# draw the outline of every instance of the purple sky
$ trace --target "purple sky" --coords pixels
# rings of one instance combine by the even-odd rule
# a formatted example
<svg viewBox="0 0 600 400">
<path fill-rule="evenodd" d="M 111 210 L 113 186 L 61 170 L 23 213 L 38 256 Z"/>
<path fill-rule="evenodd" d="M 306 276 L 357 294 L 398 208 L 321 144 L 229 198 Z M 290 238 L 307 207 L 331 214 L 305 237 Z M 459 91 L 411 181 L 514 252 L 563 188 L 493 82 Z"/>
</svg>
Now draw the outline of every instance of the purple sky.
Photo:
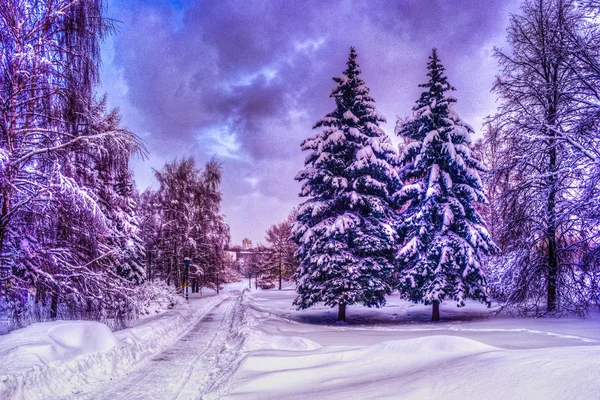
<svg viewBox="0 0 600 400">
<path fill-rule="evenodd" d="M 147 160 L 135 160 L 133 164 L 138 188 L 157 187 L 152 170 L 177 157 L 194 156 L 200 166 L 215 154 L 223 164 L 223 211 L 231 228 L 233 243 L 240 243 L 244 237 L 264 242 L 264 232 L 272 224 L 283 220 L 292 208 L 302 200 L 297 197 L 300 185 L 292 179 L 304 164 L 299 142 L 313 133 L 311 128 L 318 119 L 334 109 L 333 100 L 328 97 L 335 83 L 330 79 L 344 70 L 350 46 L 356 47 L 365 80 L 388 122 L 383 129 L 392 136 L 396 116 L 407 116 L 420 93 L 419 84 L 426 81 L 425 66 L 432 47 L 437 47 L 450 81 L 457 89 L 457 109 L 463 119 L 479 131 L 485 117 L 495 111 L 495 97 L 490 91 L 497 68 L 492 52 L 494 46 L 503 47 L 510 12 L 518 12 L 518 0 L 487 1 L 483 0 L 313 1 L 216 0 L 212 1 L 172 0 L 109 0 L 107 16 L 121 21 L 118 31 L 103 44 L 102 84 L 112 106 L 119 107 L 123 115 L 123 123 L 146 141 L 150 154 Z"/>
</svg>

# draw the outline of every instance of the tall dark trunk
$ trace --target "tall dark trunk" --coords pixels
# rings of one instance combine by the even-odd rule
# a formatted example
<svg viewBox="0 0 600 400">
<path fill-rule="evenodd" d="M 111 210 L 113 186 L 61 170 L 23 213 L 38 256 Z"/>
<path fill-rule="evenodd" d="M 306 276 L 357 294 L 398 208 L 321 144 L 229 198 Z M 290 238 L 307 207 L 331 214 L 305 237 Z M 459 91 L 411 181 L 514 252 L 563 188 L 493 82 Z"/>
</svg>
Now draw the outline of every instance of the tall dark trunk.
<svg viewBox="0 0 600 400">
<path fill-rule="evenodd" d="M 167 264 L 168 268 L 167 269 L 167 276 L 166 281 L 168 286 L 172 285 L 171 284 L 172 266 L 172 260 L 168 260 L 170 261 Z"/>
<path fill-rule="evenodd" d="M 152 272 L 152 254 L 151 250 L 148 250 L 147 253 L 147 279 L 151 282 L 153 281 Z"/>
<path fill-rule="evenodd" d="M 558 265 L 557 250 L 556 227 L 556 210 L 557 178 L 556 174 L 558 169 L 557 160 L 557 147 L 556 134 L 552 129 L 548 129 L 547 133 L 549 137 L 548 144 L 548 173 L 549 171 L 548 184 L 549 188 L 547 205 L 548 219 L 547 233 L 548 239 L 548 273 L 547 296 L 547 311 L 552 312 L 556 310 L 557 296 L 557 287 Z M 547 121 L 549 126 L 555 126 L 557 110 L 558 98 L 557 91 L 554 91 L 552 96 L 549 100 L 550 107 Z M 556 88 L 557 77 L 555 73 L 550 80 Z"/>
<path fill-rule="evenodd" d="M 5 187 L 2 191 L 1 195 L 2 197 L 1 201 L 0 216 L 0 221 L 3 221 L 0 224 L 0 253 L 2 253 L 4 249 L 3 245 L 4 245 L 5 236 L 9 227 L 9 221 L 7 218 L 11 211 L 11 205 L 12 191 L 8 188 Z M 9 145 L 9 151 L 11 151 L 12 146 Z"/>
<path fill-rule="evenodd" d="M 346 305 L 344 302 L 340 302 L 339 304 L 338 302 L 338 316 L 337 320 L 340 321 L 346 321 Z"/>
<path fill-rule="evenodd" d="M 52 319 L 56 319 L 57 315 L 58 297 L 59 296 L 55 293 L 53 293 L 51 298 L 50 313 L 50 318 Z"/>
<path fill-rule="evenodd" d="M 179 257 L 175 256 L 174 263 L 174 270 L 173 268 L 175 286 L 176 288 L 184 290 L 183 285 L 184 281 L 183 276 L 181 269 Z"/>
<path fill-rule="evenodd" d="M 9 210 L 10 198 L 6 197 L 9 195 L 7 190 L 2 190 L 2 201 L 1 208 L 0 221 L 5 221 L 2 223 L 0 223 L 0 254 L 4 253 L 4 245 L 5 237 L 7 232 L 8 224 L 5 220 L 5 216 L 8 214 Z M 0 279 L 0 283 L 0 289 L 6 290 L 7 279 L 12 273 L 11 268 L 2 261 L 0 261 Z"/>
<path fill-rule="evenodd" d="M 439 302 L 438 300 L 434 300 L 432 304 L 432 321 L 437 322 L 440 320 L 440 313 L 439 306 Z"/>
<path fill-rule="evenodd" d="M 35 300 L 35 304 L 42 302 L 42 304 L 45 308 L 45 294 L 39 285 L 36 285 Z"/>
<path fill-rule="evenodd" d="M 280 264 L 279 267 L 279 290 L 282 290 L 282 264 Z"/>
<path fill-rule="evenodd" d="M 556 212 L 555 208 L 556 198 L 555 200 L 556 194 L 555 178 L 552 174 L 549 180 L 550 186 L 550 190 L 548 198 L 548 225 L 547 229 L 548 241 L 548 274 L 547 297 L 547 311 L 552 312 L 556 310 L 557 296 L 557 288 L 558 266 L 557 251 L 556 228 Z M 551 148 L 550 155 L 551 170 L 554 174 L 556 167 L 556 148 Z"/>
</svg>

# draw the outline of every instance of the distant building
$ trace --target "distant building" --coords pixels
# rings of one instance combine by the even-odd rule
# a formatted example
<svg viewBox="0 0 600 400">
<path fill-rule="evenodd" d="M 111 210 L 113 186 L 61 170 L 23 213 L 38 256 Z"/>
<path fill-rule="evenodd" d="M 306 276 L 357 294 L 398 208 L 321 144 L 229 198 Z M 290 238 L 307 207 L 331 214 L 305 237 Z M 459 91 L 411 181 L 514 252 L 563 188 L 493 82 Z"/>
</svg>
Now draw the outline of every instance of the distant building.
<svg viewBox="0 0 600 400">
<path fill-rule="evenodd" d="M 253 268 L 253 264 L 257 263 L 257 258 L 264 254 L 265 252 L 264 248 L 260 247 L 253 247 L 252 242 L 250 239 L 245 238 L 242 242 L 242 246 L 236 245 L 225 249 L 226 258 L 238 272 L 245 274 L 249 268 Z"/>
</svg>

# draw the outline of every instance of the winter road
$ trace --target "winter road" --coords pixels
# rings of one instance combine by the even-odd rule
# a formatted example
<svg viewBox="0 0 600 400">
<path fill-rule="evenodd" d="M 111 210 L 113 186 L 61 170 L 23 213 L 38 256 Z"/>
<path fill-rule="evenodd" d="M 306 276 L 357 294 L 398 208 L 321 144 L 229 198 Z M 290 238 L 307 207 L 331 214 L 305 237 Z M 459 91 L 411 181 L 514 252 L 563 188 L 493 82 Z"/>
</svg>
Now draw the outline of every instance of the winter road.
<svg viewBox="0 0 600 400">
<path fill-rule="evenodd" d="M 80 398 L 113 400 L 117 399 L 197 399 L 218 389 L 220 382 L 214 380 L 215 376 L 228 377 L 226 363 L 234 357 L 231 352 L 235 352 L 235 346 L 232 346 L 230 332 L 236 316 L 236 307 L 239 303 L 238 296 L 227 298 L 217 305 L 186 332 L 174 345 L 144 362 L 140 368 L 125 376 L 106 382 L 103 388 L 93 393 L 86 393 Z"/>
</svg>

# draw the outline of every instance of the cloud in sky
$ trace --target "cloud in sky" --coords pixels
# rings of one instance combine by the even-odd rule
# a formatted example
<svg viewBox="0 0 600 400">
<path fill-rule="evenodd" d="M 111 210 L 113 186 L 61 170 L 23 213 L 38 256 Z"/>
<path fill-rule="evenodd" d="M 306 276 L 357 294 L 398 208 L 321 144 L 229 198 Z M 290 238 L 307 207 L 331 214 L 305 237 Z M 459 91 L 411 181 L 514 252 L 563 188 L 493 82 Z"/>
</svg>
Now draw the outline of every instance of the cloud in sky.
<svg viewBox="0 0 600 400">
<path fill-rule="evenodd" d="M 356 46 L 364 78 L 376 100 L 378 108 L 389 119 L 384 128 L 391 136 L 396 117 L 408 115 L 420 92 L 417 85 L 425 81 L 425 66 L 432 47 L 437 47 L 451 82 L 457 88 L 458 112 L 477 130 L 487 115 L 494 112 L 496 98 L 490 92 L 497 66 L 492 56 L 493 46 L 503 46 L 510 12 L 518 11 L 518 1 L 445 0 L 363 1 L 300 1 L 234 0 L 206 1 L 110 0 L 106 16 L 121 21 L 118 31 L 103 43 L 102 83 L 111 104 L 121 109 L 124 124 L 146 140 L 150 159 L 134 161 L 133 166 L 140 190 L 155 184 L 152 170 L 177 157 L 194 156 L 200 165 L 216 155 L 223 164 L 223 207 L 235 244 L 245 237 L 261 242 L 268 226 L 285 218 L 291 209 L 302 201 L 297 196 L 300 185 L 292 179 L 304 163 L 299 143 L 312 133 L 311 126 L 334 108 L 333 100 L 328 97 L 334 84 L 331 78 L 344 70 L 350 46 Z"/>
</svg>

